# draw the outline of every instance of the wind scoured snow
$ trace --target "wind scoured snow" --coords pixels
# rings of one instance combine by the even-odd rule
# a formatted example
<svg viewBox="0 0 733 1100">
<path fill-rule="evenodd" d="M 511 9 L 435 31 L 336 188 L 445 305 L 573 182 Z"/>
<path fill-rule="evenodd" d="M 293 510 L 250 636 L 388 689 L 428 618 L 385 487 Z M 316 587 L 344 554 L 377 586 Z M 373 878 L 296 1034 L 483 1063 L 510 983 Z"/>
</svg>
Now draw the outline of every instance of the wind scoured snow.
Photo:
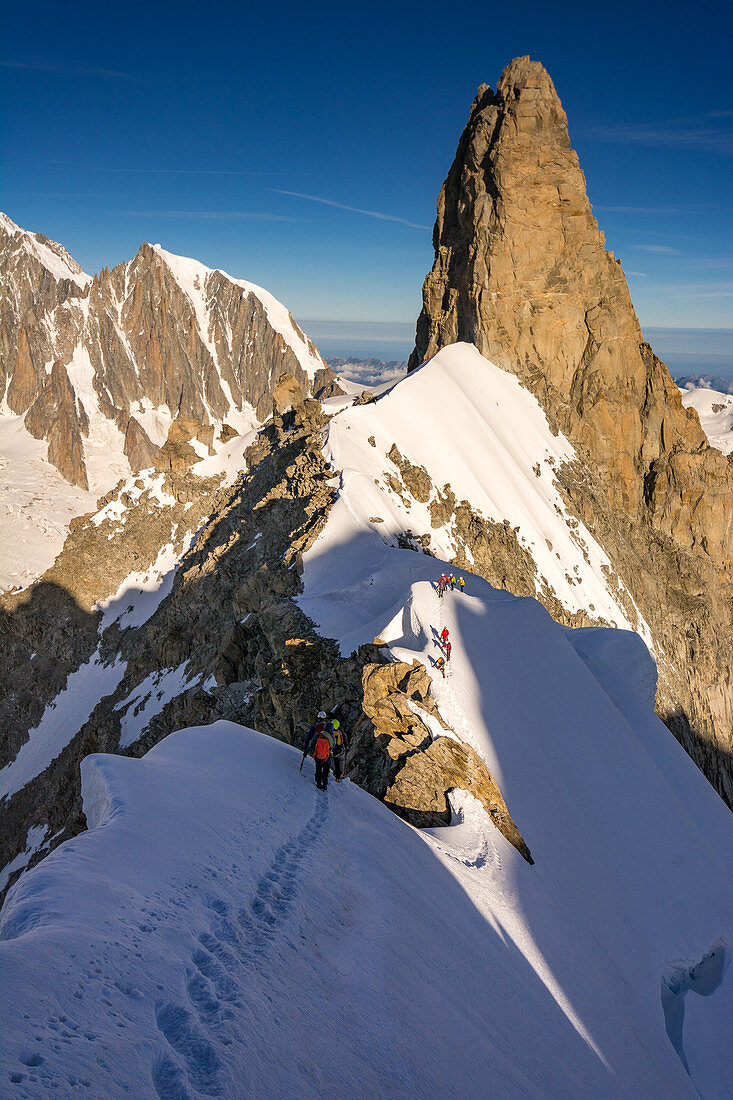
<svg viewBox="0 0 733 1100">
<path fill-rule="evenodd" d="M 127 663 L 117 657 L 113 663 L 104 665 L 98 650 L 82 666 L 68 676 L 65 688 L 46 707 L 40 722 L 30 731 L 28 739 L 21 747 L 13 761 L 0 770 L 0 799 L 4 799 L 19 790 L 48 767 L 88 719 L 100 700 L 113 692 L 124 675 Z"/>
<path fill-rule="evenodd" d="M 436 489 L 448 484 L 459 502 L 466 499 L 476 512 L 495 522 L 507 521 L 537 564 L 536 592 L 542 592 L 544 578 L 568 612 L 590 609 L 589 614 L 619 626 L 635 626 L 651 644 L 651 634 L 642 619 L 632 624 L 606 578 L 611 562 L 585 526 L 569 515 L 557 488 L 553 468 L 576 457 L 573 448 L 563 436 L 553 436 L 539 403 L 513 376 L 490 363 L 472 345 L 456 344 L 443 349 L 428 363 L 392 387 L 378 402 L 345 410 L 330 422 L 324 454 L 341 476 L 341 488 L 324 533 L 306 557 L 307 588 L 314 594 L 320 586 L 318 559 L 331 545 L 360 534 L 364 540 L 377 533 L 383 542 L 393 545 L 400 533 L 428 534 L 434 552 L 450 561 L 457 548 L 449 525 L 433 529 L 429 508 L 406 492 L 400 496 L 385 485 L 385 475 L 399 473 L 387 457 L 394 441 L 404 458 L 426 469 Z M 360 641 L 371 641 L 367 628 Z M 358 565 L 355 583 L 362 583 Z M 356 637 L 349 631 L 349 646 Z"/>
<path fill-rule="evenodd" d="M 733 395 L 708 388 L 690 385 L 681 390 L 682 403 L 687 408 L 694 408 L 698 414 L 702 428 L 711 446 L 727 454 L 733 453 Z"/>
<path fill-rule="evenodd" d="M 17 225 L 6 215 L 0 212 L 0 226 L 12 236 L 19 236 L 25 248 L 58 280 L 69 279 L 82 288 L 92 281 L 92 276 L 86 274 L 79 265 L 62 246 L 54 242 L 47 242 L 41 239 L 38 234 L 23 229 Z"/>
</svg>

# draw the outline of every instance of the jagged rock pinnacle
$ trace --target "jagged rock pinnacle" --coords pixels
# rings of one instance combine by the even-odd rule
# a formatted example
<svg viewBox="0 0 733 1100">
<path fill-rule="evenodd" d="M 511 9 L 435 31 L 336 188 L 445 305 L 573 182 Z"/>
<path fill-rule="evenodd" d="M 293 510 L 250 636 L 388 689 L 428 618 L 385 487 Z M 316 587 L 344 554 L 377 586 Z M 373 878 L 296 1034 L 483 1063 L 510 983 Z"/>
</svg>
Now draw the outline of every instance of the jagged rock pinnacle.
<svg viewBox="0 0 733 1100">
<path fill-rule="evenodd" d="M 705 770 L 733 803 L 731 765 L 733 710 L 729 639 L 733 634 L 733 529 L 730 522 L 733 463 L 709 447 L 696 415 L 685 410 L 667 369 L 644 340 L 620 263 L 607 249 L 586 193 L 586 181 L 569 138 L 567 119 L 549 74 L 540 63 L 521 56 L 506 66 L 494 92 L 486 84 L 479 87 L 451 169 L 439 195 L 434 233 L 435 261 L 426 278 L 410 370 L 457 340 L 473 343 L 487 358 L 517 375 L 541 402 L 553 428 L 564 431 L 602 485 L 603 505 L 575 501 L 616 546 L 618 573 L 636 580 L 632 594 L 649 621 L 657 619 L 660 645 L 697 684 L 684 708 L 677 705 L 689 688 L 670 677 L 666 689 L 677 708 L 693 714 L 697 732 L 717 745 Z M 690 748 L 684 720 L 676 731 Z M 637 542 L 633 556 L 623 542 Z"/>
</svg>

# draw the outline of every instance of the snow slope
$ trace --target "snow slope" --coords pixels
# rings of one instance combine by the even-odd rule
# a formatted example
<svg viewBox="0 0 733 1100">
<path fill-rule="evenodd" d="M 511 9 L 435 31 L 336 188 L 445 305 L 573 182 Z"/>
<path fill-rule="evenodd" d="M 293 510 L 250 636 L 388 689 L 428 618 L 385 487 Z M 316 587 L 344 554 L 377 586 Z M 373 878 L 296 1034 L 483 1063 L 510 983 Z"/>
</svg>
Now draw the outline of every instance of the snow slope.
<svg viewBox="0 0 733 1100">
<path fill-rule="evenodd" d="M 454 344 L 442 350 L 432 360 L 396 384 L 376 403 L 347 409 L 331 420 L 324 453 L 340 477 L 341 490 L 325 533 L 307 557 L 306 590 L 317 593 L 321 585 L 319 560 L 333 543 L 378 532 L 381 537 L 369 542 L 373 570 L 381 570 L 386 551 L 403 531 L 430 537 L 431 551 L 450 561 L 458 547 L 453 521 L 433 528 L 429 507 L 406 491 L 398 495 L 385 480 L 399 471 L 387 455 L 395 441 L 403 457 L 426 470 L 436 488 L 449 484 L 458 502 L 465 499 L 484 519 L 517 527 L 520 544 L 529 551 L 537 567 L 536 592 L 550 586 L 569 613 L 583 609 L 613 625 L 636 627 L 651 645 L 651 634 L 640 616 L 632 623 L 606 575 L 612 564 L 591 533 L 568 512 L 555 484 L 555 467 L 574 458 L 574 449 L 562 435 L 553 436 L 539 403 L 516 379 L 485 359 L 471 344 Z M 338 593 L 334 599 L 352 624 L 344 643 L 346 652 L 373 637 L 368 622 L 357 628 L 359 620 Z M 353 578 L 343 583 L 361 586 L 363 562 L 355 559 Z M 309 603 L 303 607 L 318 621 L 320 612 Z M 395 599 L 400 599 L 403 584 L 395 582 Z"/>
<path fill-rule="evenodd" d="M 588 806 L 589 851 L 576 843 L 554 851 L 561 826 L 550 814 L 536 867 L 526 865 L 469 797 L 458 796 L 460 826 L 421 835 L 349 783 L 322 795 L 298 769 L 298 751 L 229 722 L 173 734 L 140 760 L 94 755 L 83 763 L 84 808 L 92 831 L 61 846 L 13 889 L 2 912 L 0 955 L 5 989 L 14 1010 L 6 1025 L 0 1072 L 15 1096 L 59 1095 L 150 1096 L 436 1096 L 599 1096 L 692 1097 L 696 1093 L 665 1034 L 659 986 L 667 955 L 689 945 L 684 910 L 694 910 L 700 943 L 724 926 L 727 882 L 712 889 L 712 873 L 697 873 L 692 862 L 710 853 L 684 819 L 674 853 L 691 863 L 670 876 L 668 851 L 660 868 L 647 864 L 649 841 L 627 844 L 633 825 L 621 829 L 621 843 L 609 843 L 620 822 L 607 819 L 601 849 L 594 846 L 606 808 Z M 713 1018 L 704 1058 L 721 1070 L 723 1037 Z M 576 872 L 611 849 L 615 857 L 599 864 L 590 897 Z M 619 869 L 645 889 L 637 905 L 629 906 Z M 689 901 L 679 900 L 689 875 L 696 882 Z M 724 995 L 729 975 L 708 999 L 711 1007 Z M 666 904 L 670 910 L 651 936 L 645 935 Z M 679 810 L 672 798 L 658 833 Z M 667 886 L 649 912 L 655 888 Z"/>
<path fill-rule="evenodd" d="M 691 384 L 681 390 L 682 403 L 687 408 L 694 408 L 698 413 L 701 425 L 711 446 L 720 450 L 725 454 L 733 453 L 733 395 L 705 387 Z"/>
<path fill-rule="evenodd" d="M 43 236 L 23 229 L 15 223 L 5 214 L 0 211 L 0 228 L 17 240 L 21 247 L 41 263 L 56 280 L 68 279 L 74 282 L 81 288 L 85 287 L 92 279 L 60 244 L 49 240 Z"/>
<path fill-rule="evenodd" d="M 9 589 L 15 586 L 25 587 L 49 568 L 62 548 L 71 518 L 95 509 L 96 495 L 69 484 L 47 459 L 48 444 L 33 438 L 24 427 L 22 418 L 7 412 L 0 414 L 0 544 L 2 548 L 0 559 L 0 589 Z"/>
<path fill-rule="evenodd" d="M 217 350 L 209 338 L 209 322 L 206 289 L 207 278 L 216 270 L 230 282 L 258 298 L 264 307 L 270 324 L 291 349 L 309 378 L 313 379 L 317 371 L 325 368 L 325 363 L 303 337 L 302 333 L 296 329 L 290 313 L 284 305 L 265 289 L 245 280 L 237 279 L 220 269 L 211 269 L 192 258 L 182 257 L 169 253 L 159 244 L 154 244 L 153 249 L 167 265 L 193 305 L 202 338 L 211 352 L 214 363 L 218 362 Z"/>
</svg>

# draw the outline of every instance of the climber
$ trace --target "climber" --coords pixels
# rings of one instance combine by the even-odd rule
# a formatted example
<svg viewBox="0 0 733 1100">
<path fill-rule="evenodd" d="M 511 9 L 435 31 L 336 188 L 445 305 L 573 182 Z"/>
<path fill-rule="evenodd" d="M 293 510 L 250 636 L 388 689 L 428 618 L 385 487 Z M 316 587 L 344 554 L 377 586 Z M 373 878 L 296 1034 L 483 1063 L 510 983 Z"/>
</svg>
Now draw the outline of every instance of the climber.
<svg viewBox="0 0 733 1100">
<path fill-rule="evenodd" d="M 450 641 L 446 640 L 444 647 L 445 658 L 446 662 L 450 661 L 451 653 L 452 649 L 452 645 Z"/>
<path fill-rule="evenodd" d="M 345 734 L 337 719 L 332 719 L 329 724 L 330 730 L 333 736 L 334 746 L 332 756 L 332 766 L 334 777 L 337 783 L 343 779 L 347 746 Z"/>
<path fill-rule="evenodd" d="M 448 641 L 449 636 L 449 632 L 448 628 L 444 626 L 442 631 L 440 633 L 439 637 L 442 645 L 444 646 Z"/>
<path fill-rule="evenodd" d="M 465 587 L 465 582 L 463 576 L 460 576 L 459 580 L 460 590 L 462 592 L 464 591 Z"/>
<path fill-rule="evenodd" d="M 327 725 L 325 712 L 319 711 L 317 720 L 309 729 L 304 747 L 301 767 L 306 755 L 311 755 L 315 760 L 315 782 L 317 787 L 322 790 L 327 790 L 328 775 L 331 755 L 334 745 L 333 734 Z"/>
<path fill-rule="evenodd" d="M 438 579 L 438 593 L 439 597 L 443 596 L 445 589 L 447 585 L 447 578 L 443 573 Z"/>
<path fill-rule="evenodd" d="M 456 579 L 455 575 L 451 574 L 449 577 L 449 581 L 451 590 L 454 590 L 454 588 L 456 584 Z"/>
<path fill-rule="evenodd" d="M 445 678 L 445 660 L 441 655 L 435 663 L 436 669 L 440 670 L 442 674 L 443 678 Z"/>
</svg>

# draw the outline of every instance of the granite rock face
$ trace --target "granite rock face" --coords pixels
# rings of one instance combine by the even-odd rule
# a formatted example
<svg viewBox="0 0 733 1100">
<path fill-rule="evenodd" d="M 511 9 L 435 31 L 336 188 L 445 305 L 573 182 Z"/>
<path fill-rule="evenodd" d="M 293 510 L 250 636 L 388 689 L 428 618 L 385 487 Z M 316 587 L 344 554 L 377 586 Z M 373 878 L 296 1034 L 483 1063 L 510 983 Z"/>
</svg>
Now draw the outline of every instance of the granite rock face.
<svg viewBox="0 0 733 1100">
<path fill-rule="evenodd" d="M 49 440 L 48 458 L 60 471 L 68 481 L 85 489 L 89 488 L 82 446 L 82 433 L 88 434 L 88 421 L 83 405 L 77 401 L 65 367 L 57 359 L 25 416 L 25 427 L 35 438 Z"/>
<path fill-rule="evenodd" d="M 86 487 L 85 449 L 92 436 L 114 439 L 133 471 L 155 463 L 172 419 L 185 418 L 220 427 L 227 418 L 240 413 L 260 422 L 272 413 L 273 395 L 285 373 L 292 379 L 292 393 L 302 396 L 336 392 L 334 372 L 326 366 L 315 347 L 281 304 L 260 288 L 146 243 L 132 260 L 89 278 L 61 246 L 23 230 L 3 215 L 0 219 L 0 345 L 4 387 L 10 409 L 22 416 L 40 400 L 45 415 L 33 415 L 33 434 L 50 442 L 49 459 L 73 483 Z M 68 400 L 58 408 L 63 424 L 57 425 L 51 411 L 48 381 L 54 362 L 67 370 L 68 387 L 79 415 L 72 417 Z M 58 379 L 53 383 L 54 401 L 60 395 Z"/>
<path fill-rule="evenodd" d="M 12 411 L 20 415 L 26 411 L 46 384 L 46 370 L 56 357 L 51 336 L 44 322 L 46 317 L 62 302 L 82 296 L 90 279 L 62 246 L 50 241 L 42 235 L 24 231 L 4 215 L 0 213 L 0 386 Z"/>
<path fill-rule="evenodd" d="M 554 429 L 562 431 L 575 445 L 580 461 L 564 478 L 568 499 L 602 544 L 655 633 L 660 671 L 658 710 L 722 794 L 733 805 L 733 687 L 730 658 L 733 633 L 733 463 L 708 445 L 696 414 L 682 406 L 678 389 L 643 337 L 619 261 L 607 250 L 587 196 L 585 178 L 569 139 L 567 119 L 549 75 L 540 64 L 522 56 L 505 68 L 495 91 L 483 84 L 475 99 L 452 166 L 439 197 L 434 234 L 435 262 L 425 281 L 410 370 L 448 344 L 466 340 L 501 367 L 516 374 L 540 401 Z"/>
</svg>

